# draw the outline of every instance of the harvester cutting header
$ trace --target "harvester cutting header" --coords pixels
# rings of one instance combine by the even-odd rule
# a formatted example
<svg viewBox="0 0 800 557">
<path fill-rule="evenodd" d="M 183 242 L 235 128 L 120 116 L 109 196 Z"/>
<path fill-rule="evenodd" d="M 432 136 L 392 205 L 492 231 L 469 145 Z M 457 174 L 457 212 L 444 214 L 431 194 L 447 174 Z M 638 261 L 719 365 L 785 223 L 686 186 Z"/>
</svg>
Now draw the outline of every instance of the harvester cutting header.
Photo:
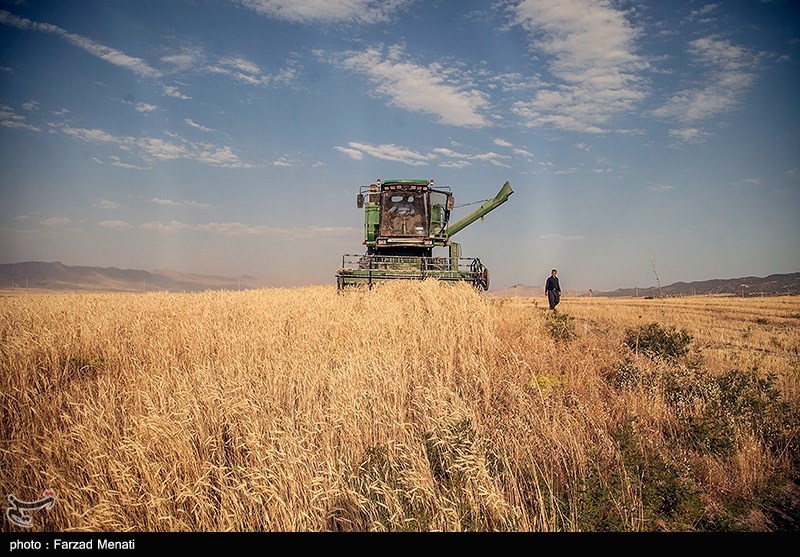
<svg viewBox="0 0 800 557">
<path fill-rule="evenodd" d="M 484 202 L 480 207 L 454 223 L 449 223 L 450 214 L 454 207 L 454 197 L 449 187 L 435 187 L 433 180 L 396 179 L 383 181 L 379 180 L 368 186 L 362 186 L 357 196 L 357 207 L 365 209 L 365 237 L 366 255 L 343 255 L 342 268 L 336 273 L 338 289 L 361 284 L 371 286 L 376 283 L 396 279 L 423 279 L 428 277 L 448 281 L 466 281 L 483 290 L 489 290 L 489 270 L 476 258 L 462 258 L 459 244 L 450 240 L 454 235 L 504 203 L 513 192 L 507 181 L 496 196 Z M 449 247 L 448 257 L 433 257 L 433 247 Z"/>
</svg>

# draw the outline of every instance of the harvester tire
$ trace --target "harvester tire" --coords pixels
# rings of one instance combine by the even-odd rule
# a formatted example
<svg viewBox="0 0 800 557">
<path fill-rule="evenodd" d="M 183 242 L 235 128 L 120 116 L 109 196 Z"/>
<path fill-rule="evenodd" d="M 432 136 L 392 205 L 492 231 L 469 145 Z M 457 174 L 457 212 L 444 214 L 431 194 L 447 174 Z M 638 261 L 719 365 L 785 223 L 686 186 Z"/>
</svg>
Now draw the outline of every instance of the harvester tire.
<svg viewBox="0 0 800 557">
<path fill-rule="evenodd" d="M 485 291 L 488 291 L 489 285 L 489 272 L 488 268 L 484 267 L 477 276 L 475 280 L 475 286 Z"/>
</svg>

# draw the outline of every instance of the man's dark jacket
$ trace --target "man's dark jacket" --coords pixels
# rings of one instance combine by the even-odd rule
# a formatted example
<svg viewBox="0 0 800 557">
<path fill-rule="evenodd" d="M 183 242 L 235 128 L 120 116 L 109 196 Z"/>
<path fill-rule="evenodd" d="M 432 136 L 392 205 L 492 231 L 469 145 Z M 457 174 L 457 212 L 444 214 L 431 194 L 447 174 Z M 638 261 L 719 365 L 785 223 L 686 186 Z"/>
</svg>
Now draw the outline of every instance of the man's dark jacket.
<svg viewBox="0 0 800 557">
<path fill-rule="evenodd" d="M 546 282 L 545 292 L 552 290 L 556 291 L 560 293 L 561 292 L 558 278 L 551 275 Z"/>
</svg>

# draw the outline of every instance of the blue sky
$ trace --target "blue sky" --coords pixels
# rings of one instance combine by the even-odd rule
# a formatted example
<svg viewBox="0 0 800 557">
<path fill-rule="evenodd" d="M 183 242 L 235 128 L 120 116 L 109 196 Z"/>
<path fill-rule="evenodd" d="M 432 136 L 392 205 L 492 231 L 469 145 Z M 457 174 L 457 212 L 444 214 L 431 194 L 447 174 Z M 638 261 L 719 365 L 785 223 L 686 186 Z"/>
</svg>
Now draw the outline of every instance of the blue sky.
<svg viewBox="0 0 800 557">
<path fill-rule="evenodd" d="M 343 253 L 363 253 L 363 212 L 354 205 L 358 188 L 380 178 L 425 178 L 453 188 L 457 206 L 493 197 L 507 179 L 515 192 L 506 204 L 458 234 L 464 256 L 479 257 L 490 270 L 493 290 L 517 284 L 542 284 L 556 266 L 564 288 L 597 290 L 800 271 L 800 71 L 800 8 L 795 1 L 598 1 L 226 0 L 0 1 L 0 263 L 36 260 L 69 264 L 267 277 L 276 287 L 332 283 Z M 475 207 L 455 208 L 456 219 Z"/>
</svg>

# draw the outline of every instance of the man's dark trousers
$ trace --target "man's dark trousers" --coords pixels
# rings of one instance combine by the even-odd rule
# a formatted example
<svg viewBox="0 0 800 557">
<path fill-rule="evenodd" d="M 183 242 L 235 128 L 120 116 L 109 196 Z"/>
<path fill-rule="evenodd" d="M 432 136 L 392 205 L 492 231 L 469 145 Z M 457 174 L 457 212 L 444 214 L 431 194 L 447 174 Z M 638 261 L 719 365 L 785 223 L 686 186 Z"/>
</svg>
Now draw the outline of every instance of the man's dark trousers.
<svg viewBox="0 0 800 557">
<path fill-rule="evenodd" d="M 556 305 L 560 302 L 560 293 L 555 290 L 548 290 L 548 298 L 550 309 L 555 309 Z"/>
</svg>

